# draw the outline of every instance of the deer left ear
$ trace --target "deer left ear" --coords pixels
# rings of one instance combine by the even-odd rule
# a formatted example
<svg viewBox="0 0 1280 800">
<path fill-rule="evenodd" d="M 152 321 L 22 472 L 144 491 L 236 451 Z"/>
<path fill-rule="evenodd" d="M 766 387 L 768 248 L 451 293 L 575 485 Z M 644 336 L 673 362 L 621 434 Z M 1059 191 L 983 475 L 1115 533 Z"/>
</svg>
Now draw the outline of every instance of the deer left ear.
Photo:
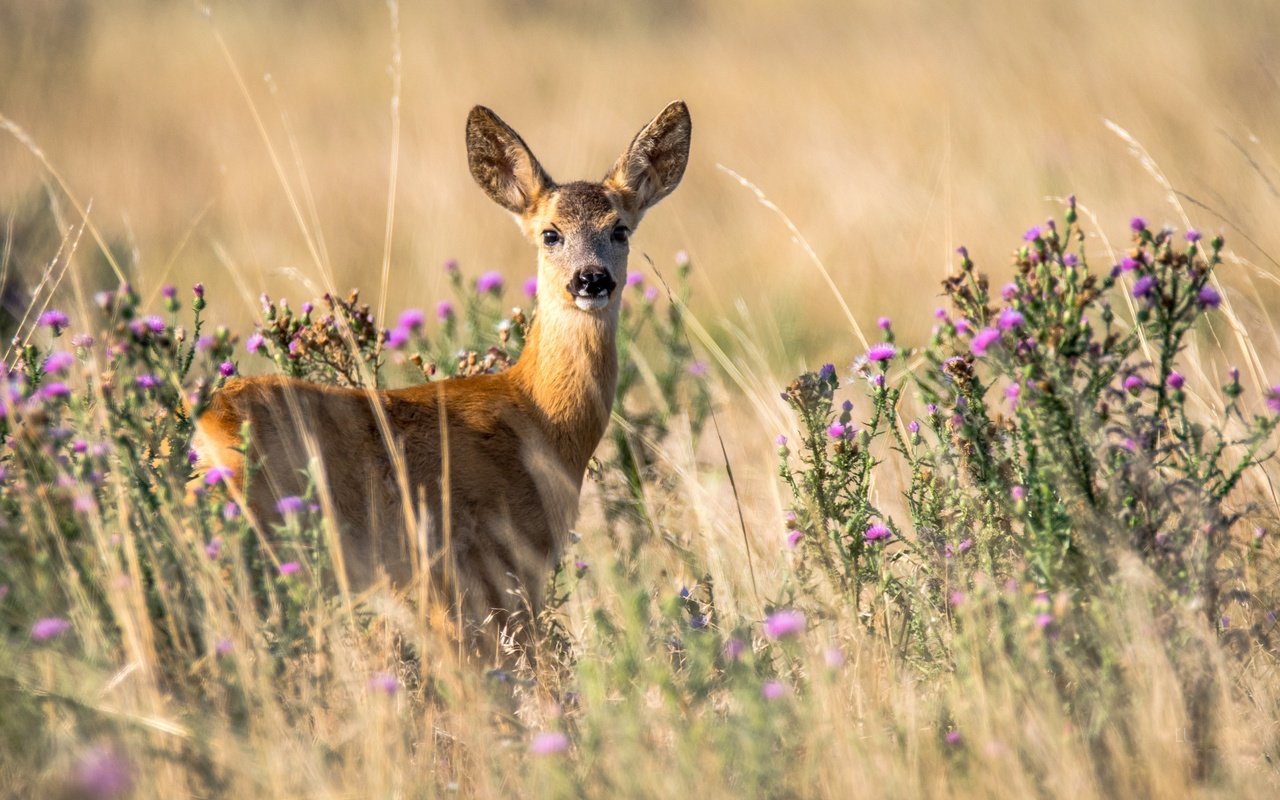
<svg viewBox="0 0 1280 800">
<path fill-rule="evenodd" d="M 691 140 L 691 119 L 684 101 L 675 101 L 670 104 L 642 129 L 616 163 L 604 181 L 605 186 L 618 192 L 634 213 L 642 213 L 673 191 L 679 183 L 687 165 Z"/>
</svg>

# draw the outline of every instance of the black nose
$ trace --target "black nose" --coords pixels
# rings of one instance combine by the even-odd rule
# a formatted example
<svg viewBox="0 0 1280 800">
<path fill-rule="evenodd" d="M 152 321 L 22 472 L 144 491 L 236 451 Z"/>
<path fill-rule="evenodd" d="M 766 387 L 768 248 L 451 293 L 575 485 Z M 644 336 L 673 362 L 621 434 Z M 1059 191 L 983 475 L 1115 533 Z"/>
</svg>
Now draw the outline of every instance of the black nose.
<svg viewBox="0 0 1280 800">
<path fill-rule="evenodd" d="M 616 283 L 608 271 L 597 268 L 576 271 L 567 288 L 572 295 L 582 297 L 590 297 L 609 296 L 616 287 Z"/>
</svg>

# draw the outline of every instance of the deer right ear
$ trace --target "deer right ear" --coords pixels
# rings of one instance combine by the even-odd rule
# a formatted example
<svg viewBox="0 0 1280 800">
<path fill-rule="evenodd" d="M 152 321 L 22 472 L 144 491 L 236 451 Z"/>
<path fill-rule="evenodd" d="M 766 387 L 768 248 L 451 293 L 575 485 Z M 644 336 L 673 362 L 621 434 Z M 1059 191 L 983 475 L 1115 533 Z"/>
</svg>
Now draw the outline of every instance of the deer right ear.
<svg viewBox="0 0 1280 800">
<path fill-rule="evenodd" d="M 466 137 L 469 165 L 473 177 L 490 198 L 509 211 L 519 216 L 532 208 L 538 197 L 554 186 L 552 179 L 544 170 L 520 136 L 488 108 L 477 106 L 471 110 L 467 120 Z"/>
</svg>

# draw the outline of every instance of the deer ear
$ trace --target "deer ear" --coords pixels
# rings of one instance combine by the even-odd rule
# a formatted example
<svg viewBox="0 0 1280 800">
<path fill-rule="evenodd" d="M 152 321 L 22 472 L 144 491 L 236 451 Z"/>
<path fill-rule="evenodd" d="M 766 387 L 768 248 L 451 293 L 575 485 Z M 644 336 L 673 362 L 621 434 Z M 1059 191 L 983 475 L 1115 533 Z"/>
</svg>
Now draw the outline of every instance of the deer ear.
<svg viewBox="0 0 1280 800">
<path fill-rule="evenodd" d="M 691 120 L 684 101 L 675 101 L 670 104 L 642 129 L 616 163 L 604 182 L 606 186 L 620 193 L 635 213 L 643 212 L 673 191 L 681 180 L 687 164 L 691 139 Z"/>
<path fill-rule="evenodd" d="M 553 187 L 554 183 L 519 135 L 488 108 L 475 106 L 467 118 L 466 139 L 470 170 L 475 180 L 495 202 L 516 215 L 522 215 L 533 207 L 538 197 Z"/>
</svg>

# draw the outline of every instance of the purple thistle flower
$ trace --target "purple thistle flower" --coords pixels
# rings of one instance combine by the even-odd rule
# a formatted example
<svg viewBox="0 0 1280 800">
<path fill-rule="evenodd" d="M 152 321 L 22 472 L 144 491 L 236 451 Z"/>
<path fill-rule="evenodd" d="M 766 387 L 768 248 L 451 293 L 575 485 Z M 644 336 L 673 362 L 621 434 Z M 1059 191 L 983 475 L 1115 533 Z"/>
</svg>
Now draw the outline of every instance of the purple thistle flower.
<svg viewBox="0 0 1280 800">
<path fill-rule="evenodd" d="M 207 335 L 202 335 L 197 340 L 195 345 L 197 352 L 203 352 L 207 351 L 213 347 L 215 343 L 215 339 L 211 336 Z"/>
<path fill-rule="evenodd" d="M 628 287 L 637 287 L 643 285 L 645 281 L 644 273 L 637 272 L 633 273 L 629 273 L 624 284 Z"/>
<path fill-rule="evenodd" d="M 314 305 L 310 301 L 306 302 L 303 302 L 301 306 L 301 313 L 305 316 L 309 316 L 314 309 Z"/>
<path fill-rule="evenodd" d="M 147 373 L 135 377 L 135 385 L 142 390 L 151 390 L 158 387 L 159 382 L 155 376 Z"/>
<path fill-rule="evenodd" d="M 442 300 L 436 305 L 436 315 L 439 320 L 444 321 L 452 319 L 454 315 L 454 306 L 450 301 Z"/>
<path fill-rule="evenodd" d="M 1193 244 L 1197 242 L 1202 238 L 1200 232 L 1194 229 L 1189 229 L 1184 236 L 1186 241 Z"/>
<path fill-rule="evenodd" d="M 408 341 L 410 337 L 410 331 L 402 326 L 397 326 L 387 332 L 386 342 L 386 346 L 392 349 L 398 349 L 404 346 Z"/>
<path fill-rule="evenodd" d="M 648 286 L 644 292 L 644 300 L 651 303 L 656 300 L 659 295 L 659 291 L 657 287 L 653 286 Z"/>
<path fill-rule="evenodd" d="M 301 564 L 296 561 L 289 561 L 280 564 L 278 568 L 279 574 L 286 577 L 298 573 L 301 569 Z"/>
<path fill-rule="evenodd" d="M 878 524 L 869 526 L 864 533 L 864 538 L 869 542 L 877 542 L 886 540 L 892 537 L 892 531 L 886 526 Z"/>
<path fill-rule="evenodd" d="M 1009 402 L 1011 409 L 1016 408 L 1021 391 L 1021 385 L 1014 383 L 1005 388 L 1005 395 Z"/>
<path fill-rule="evenodd" d="M 236 367 L 234 363 L 229 360 L 222 362 L 219 366 L 219 373 L 224 377 L 230 378 L 236 374 Z"/>
<path fill-rule="evenodd" d="M 215 643 L 214 650 L 216 655 L 224 656 L 230 653 L 234 647 L 232 640 L 228 638 L 222 638 Z"/>
<path fill-rule="evenodd" d="M 87 750 L 79 755 L 72 766 L 70 786 L 75 797 L 87 800 L 113 800 L 129 796 L 134 788 L 130 765 L 115 748 L 109 745 L 98 745 Z"/>
<path fill-rule="evenodd" d="M 1001 296 L 1006 302 L 1014 299 L 1018 294 L 1018 286 L 1014 283 L 1011 282 L 1004 285 L 1001 290 Z"/>
<path fill-rule="evenodd" d="M 1146 384 L 1144 379 L 1136 375 L 1129 375 L 1124 379 L 1123 386 L 1126 391 L 1133 395 L 1137 395 L 1145 388 Z"/>
<path fill-rule="evenodd" d="M 909 433 L 913 434 L 913 435 L 918 433 L 920 429 L 919 421 L 913 420 L 907 426 Z"/>
<path fill-rule="evenodd" d="M 688 374 L 695 377 L 704 377 L 708 375 L 709 371 L 709 367 L 704 361 L 693 361 L 687 368 Z"/>
<path fill-rule="evenodd" d="M 43 383 L 40 389 L 40 397 L 46 400 L 70 396 L 70 389 L 65 383 L 57 382 Z"/>
<path fill-rule="evenodd" d="M 1221 302 L 1221 295 L 1213 286 L 1206 284 L 1201 288 L 1197 294 L 1197 298 L 1200 305 L 1205 308 L 1214 309 L 1218 308 Z"/>
<path fill-rule="evenodd" d="M 831 669 L 837 669 L 844 665 L 845 661 L 845 655 L 841 649 L 833 646 L 825 649 L 823 655 L 826 666 Z"/>
<path fill-rule="evenodd" d="M 736 638 L 731 638 L 723 645 L 723 650 L 725 657 L 732 661 L 737 661 L 745 650 L 745 644 L 740 640 Z"/>
<path fill-rule="evenodd" d="M 1141 217 L 1136 216 L 1130 220 L 1130 228 L 1135 232 L 1140 232 L 1146 229 L 1147 225 L 1146 221 Z"/>
<path fill-rule="evenodd" d="M 997 322 L 998 328 L 1002 331 L 1020 327 L 1025 321 L 1023 314 L 1011 308 L 1005 308 L 1000 315 Z"/>
<path fill-rule="evenodd" d="M 1156 285 L 1156 279 L 1151 275 L 1142 275 L 1135 283 L 1132 290 L 1133 297 L 1138 298 L 1143 298 L 1151 294 Z"/>
<path fill-rule="evenodd" d="M 962 736 L 959 730 L 948 730 L 945 736 L 945 741 L 950 745 L 958 745 L 962 740 Z"/>
<path fill-rule="evenodd" d="M 455 259 L 448 259 L 443 263 L 443 268 L 446 273 L 451 275 L 459 272 L 459 262 Z"/>
<path fill-rule="evenodd" d="M 948 594 L 948 604 L 953 607 L 958 607 L 964 603 L 966 596 L 964 592 L 953 588 Z"/>
<path fill-rule="evenodd" d="M 55 334 L 60 333 L 62 329 L 69 325 L 69 318 L 62 310 L 51 309 L 44 312 L 39 316 L 38 321 L 39 326 L 52 328 Z"/>
<path fill-rule="evenodd" d="M 839 440 L 844 438 L 846 434 L 846 426 L 838 422 L 836 422 L 829 427 L 827 431 L 829 437 L 834 440 Z"/>
<path fill-rule="evenodd" d="M 1040 613 L 1035 618 L 1035 624 L 1037 628 L 1043 630 L 1053 623 L 1054 619 L 1051 613 Z"/>
<path fill-rule="evenodd" d="M 263 336 L 260 332 L 256 331 L 250 335 L 245 344 L 246 351 L 252 354 L 256 354 L 263 345 L 265 340 Z"/>
<path fill-rule="evenodd" d="M 775 438 L 775 444 L 780 447 L 785 447 L 788 442 L 787 436 L 780 434 Z"/>
<path fill-rule="evenodd" d="M 881 343 L 872 346 L 868 351 L 866 356 L 869 361 L 876 362 L 883 362 L 892 359 L 897 353 L 897 349 L 893 344 L 887 343 Z"/>
<path fill-rule="evenodd" d="M 1042 232 L 1040 226 L 1033 226 L 1024 233 L 1023 240 L 1029 242 L 1033 242 L 1037 239 L 1041 238 Z"/>
<path fill-rule="evenodd" d="M 1182 389 L 1185 383 L 1185 378 L 1178 372 L 1174 371 L 1169 374 L 1166 380 L 1167 385 L 1176 391 Z"/>
<path fill-rule="evenodd" d="M 529 747 L 530 753 L 541 756 L 558 755 L 566 752 L 569 747 L 569 740 L 566 734 L 558 731 L 544 731 L 535 735 L 531 741 Z"/>
<path fill-rule="evenodd" d="M 162 287 L 161 293 L 163 298 L 170 300 L 174 299 L 176 296 L 176 287 L 170 284 L 167 284 Z"/>
<path fill-rule="evenodd" d="M 148 330 L 153 333 L 162 333 L 166 330 L 167 326 L 163 318 L 156 315 L 150 315 L 145 318 L 144 322 Z"/>
<path fill-rule="evenodd" d="M 537 276 L 532 276 L 523 283 L 522 289 L 525 296 L 531 299 L 537 297 L 538 281 Z"/>
<path fill-rule="evenodd" d="M 1135 270 L 1140 266 L 1140 262 L 1131 257 L 1125 257 L 1120 264 L 1121 271 L 1128 272 Z"/>
<path fill-rule="evenodd" d="M 502 291 L 504 284 L 504 279 L 502 275 L 495 271 L 488 271 L 480 275 L 476 280 L 476 291 L 480 293 L 489 293 L 498 294 Z"/>
<path fill-rule="evenodd" d="M 973 538 L 965 538 L 957 545 L 958 552 L 963 554 L 973 547 Z"/>
<path fill-rule="evenodd" d="M 72 335 L 71 342 L 74 347 L 81 348 L 88 348 L 92 347 L 95 341 L 93 336 L 85 333 Z"/>
<path fill-rule="evenodd" d="M 764 620 L 764 633 L 772 639 L 781 639 L 795 636 L 804 632 L 806 625 L 806 619 L 804 614 L 798 610 L 782 609 L 771 614 Z"/>
<path fill-rule="evenodd" d="M 220 556 L 222 548 L 222 542 L 221 537 L 215 536 L 205 546 L 204 550 L 208 559 L 213 560 L 217 560 Z"/>
<path fill-rule="evenodd" d="M 791 549 L 795 549 L 804 536 L 803 530 L 793 529 L 788 534 L 786 539 L 788 548 Z"/>
<path fill-rule="evenodd" d="M 574 560 L 574 566 L 576 570 L 580 573 L 587 571 L 589 568 L 589 564 L 585 560 L 579 559 Z"/>
<path fill-rule="evenodd" d="M 221 483 L 229 483 L 233 478 L 234 474 L 231 468 L 223 466 L 213 466 L 207 471 L 203 482 L 210 487 Z"/>
<path fill-rule="evenodd" d="M 971 352 L 978 357 L 982 357 L 986 355 L 988 349 L 992 344 L 1000 339 L 1001 332 L 994 328 L 984 328 L 975 335 L 971 343 Z"/>
<path fill-rule="evenodd" d="M 789 687 L 781 682 L 776 680 L 768 680 L 763 683 L 761 687 L 761 692 L 762 696 L 765 700 L 772 701 L 780 699 L 788 695 L 790 691 Z"/>
<path fill-rule="evenodd" d="M 43 371 L 47 373 L 59 374 L 65 371 L 75 364 L 75 357 L 70 353 L 63 351 L 54 351 L 46 358 L 42 367 Z"/>
<path fill-rule="evenodd" d="M 1064 266 L 1071 268 L 1077 267 L 1079 263 L 1079 259 L 1077 255 L 1073 253 L 1068 253 L 1062 258 Z"/>
<path fill-rule="evenodd" d="M 1010 494 L 1013 500 L 1019 502 L 1025 499 L 1027 493 L 1025 487 L 1021 485 L 1015 485 L 1010 489 Z"/>
<path fill-rule="evenodd" d="M 32 627 L 30 634 L 34 641 L 41 642 L 56 638 L 71 629 L 71 624 L 68 620 L 57 617 L 40 618 Z"/>
<path fill-rule="evenodd" d="M 1280 414 L 1280 384 L 1270 388 L 1266 394 L 1266 407 L 1274 413 Z"/>
<path fill-rule="evenodd" d="M 277 503 L 277 510 L 281 515 L 288 516 L 300 513 L 304 507 L 304 502 L 302 498 L 297 496 L 286 496 L 279 499 Z"/>
<path fill-rule="evenodd" d="M 378 672 L 370 679 L 369 684 L 371 689 L 382 692 L 388 695 L 394 695 L 399 688 L 400 684 L 395 674 L 387 672 Z"/>
<path fill-rule="evenodd" d="M 882 331 L 888 331 L 891 327 L 891 319 L 885 316 L 883 316 L 878 318 L 877 325 Z"/>
<path fill-rule="evenodd" d="M 203 284 L 198 282 L 193 285 L 193 294 L 196 299 L 203 299 L 205 292 L 205 288 Z"/>
<path fill-rule="evenodd" d="M 416 330 L 424 325 L 425 316 L 422 310 L 415 308 L 410 308 L 402 312 L 399 316 L 397 326 L 411 331 Z"/>
<path fill-rule="evenodd" d="M 819 371 L 819 378 L 823 380 L 828 380 L 835 377 L 835 373 L 836 371 L 834 365 L 830 363 L 827 363 L 822 365 Z"/>
</svg>

